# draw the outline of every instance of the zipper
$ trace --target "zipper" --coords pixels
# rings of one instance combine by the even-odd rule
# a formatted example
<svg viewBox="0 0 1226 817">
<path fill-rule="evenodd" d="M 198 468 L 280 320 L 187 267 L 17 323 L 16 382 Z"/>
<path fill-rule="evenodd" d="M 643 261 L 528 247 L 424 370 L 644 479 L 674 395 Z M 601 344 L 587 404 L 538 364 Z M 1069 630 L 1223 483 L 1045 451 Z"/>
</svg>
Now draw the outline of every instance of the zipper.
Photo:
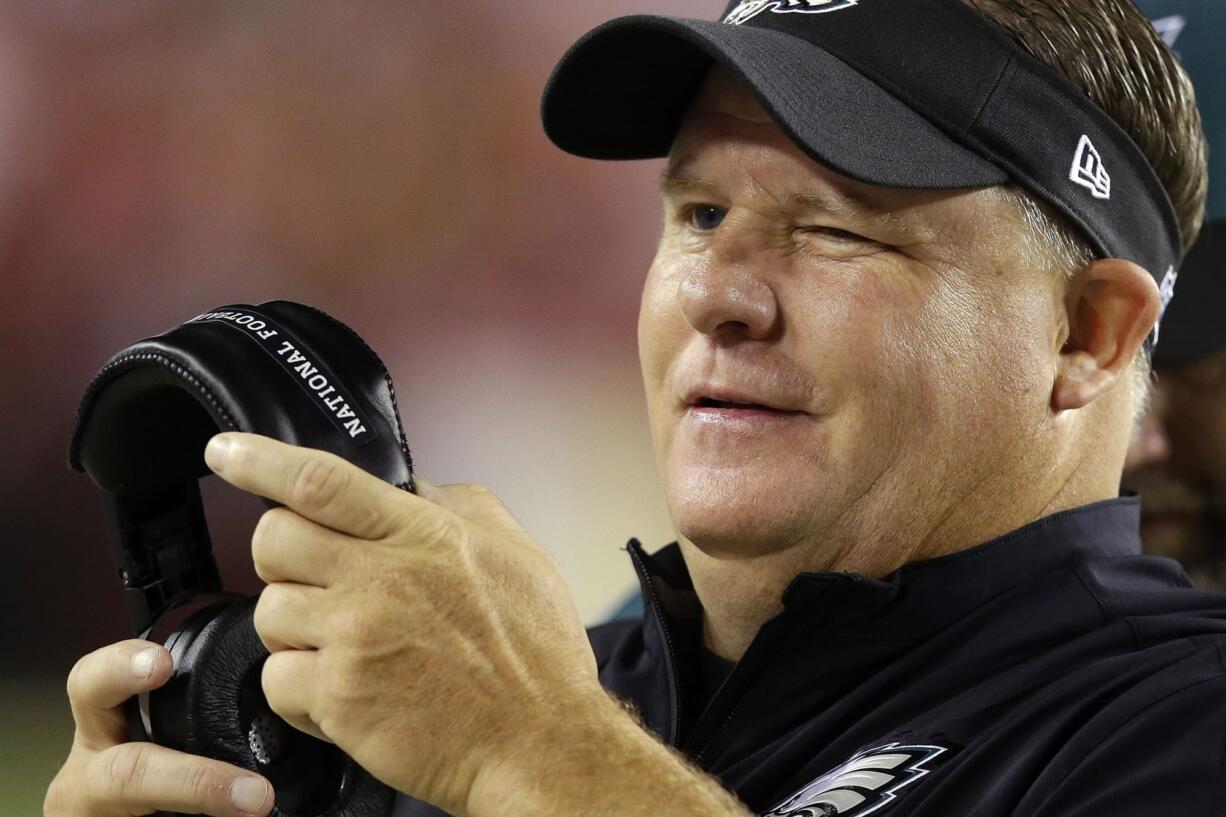
<svg viewBox="0 0 1226 817">
<path fill-rule="evenodd" d="M 817 605 L 828 601 L 827 596 L 833 587 L 843 585 L 842 580 L 828 585 L 812 599 L 801 615 L 791 614 L 786 608 L 776 616 L 764 623 L 745 652 L 708 703 L 708 712 L 721 697 L 731 698 L 725 705 L 726 711 L 718 725 L 700 729 L 707 724 L 696 722 L 687 741 L 686 752 L 700 768 L 707 768 L 704 764 L 710 752 L 744 708 L 748 699 L 755 693 L 753 682 L 745 680 L 746 667 L 752 667 L 755 676 L 759 676 L 769 668 L 771 662 L 779 659 L 781 650 L 794 641 L 809 619 Z M 707 721 L 707 711 L 704 714 L 700 721 Z"/>
<path fill-rule="evenodd" d="M 663 608 L 657 596 L 654 583 L 646 568 L 642 558 L 641 545 L 636 538 L 630 543 L 629 550 L 634 568 L 650 602 L 656 626 L 666 647 L 665 667 L 670 697 L 670 721 L 668 726 L 667 743 L 671 748 L 677 748 L 682 702 L 677 676 L 677 655 L 672 637 L 665 622 Z"/>
</svg>

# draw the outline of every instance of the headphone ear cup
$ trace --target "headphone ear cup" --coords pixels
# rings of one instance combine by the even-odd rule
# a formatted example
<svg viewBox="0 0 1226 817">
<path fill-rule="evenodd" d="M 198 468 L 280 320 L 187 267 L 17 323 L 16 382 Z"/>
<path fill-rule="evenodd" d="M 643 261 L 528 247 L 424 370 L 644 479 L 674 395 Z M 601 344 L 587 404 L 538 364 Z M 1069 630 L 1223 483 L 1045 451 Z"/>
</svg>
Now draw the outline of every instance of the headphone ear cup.
<svg viewBox="0 0 1226 817">
<path fill-rule="evenodd" d="M 271 781 L 277 796 L 273 817 L 381 817 L 390 813 L 395 794 L 333 745 L 294 729 L 269 708 L 261 686 L 261 669 L 269 654 L 255 631 L 253 619 L 256 597 L 239 602 L 206 608 L 186 620 L 166 642 L 175 660 L 175 673 L 164 687 L 149 694 L 149 713 L 153 736 L 158 743 L 193 754 L 215 758 L 259 773 Z"/>
</svg>

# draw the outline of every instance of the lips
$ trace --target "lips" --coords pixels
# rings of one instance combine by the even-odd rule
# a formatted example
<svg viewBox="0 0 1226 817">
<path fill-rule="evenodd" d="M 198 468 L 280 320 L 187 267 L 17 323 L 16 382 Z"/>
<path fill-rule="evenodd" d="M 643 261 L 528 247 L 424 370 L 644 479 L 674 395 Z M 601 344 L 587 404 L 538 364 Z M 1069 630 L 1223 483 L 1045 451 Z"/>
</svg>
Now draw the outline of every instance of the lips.
<svg viewBox="0 0 1226 817">
<path fill-rule="evenodd" d="M 685 395 L 685 404 L 687 408 L 755 411 L 769 411 L 784 414 L 800 414 L 805 412 L 798 407 L 799 401 L 754 393 L 752 390 L 742 390 L 703 384 L 690 389 Z"/>
<path fill-rule="evenodd" d="M 693 406 L 697 408 L 725 408 L 775 410 L 771 407 L 756 403 L 743 403 L 739 402 L 718 400 L 704 397 L 699 399 Z"/>
</svg>

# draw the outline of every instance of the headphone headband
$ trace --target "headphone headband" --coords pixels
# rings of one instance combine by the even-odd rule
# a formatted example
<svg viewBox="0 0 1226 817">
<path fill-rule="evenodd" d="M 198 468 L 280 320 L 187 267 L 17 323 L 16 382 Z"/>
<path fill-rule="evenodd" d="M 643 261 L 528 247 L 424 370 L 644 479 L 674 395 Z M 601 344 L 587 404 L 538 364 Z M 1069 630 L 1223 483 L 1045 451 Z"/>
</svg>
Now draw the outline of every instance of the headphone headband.
<svg viewBox="0 0 1226 817">
<path fill-rule="evenodd" d="M 108 537 L 115 554 L 133 618 L 140 631 L 182 596 L 221 590 L 199 492 L 198 480 L 210 472 L 202 459 L 205 443 L 217 431 L 234 430 L 263 434 L 291 444 L 330 451 L 394 485 L 412 491 L 412 461 L 400 421 L 391 377 L 373 350 L 350 328 L 317 309 L 288 301 L 273 301 L 258 305 L 228 305 L 203 314 L 167 332 L 130 345 L 112 357 L 90 384 L 81 403 L 70 444 L 70 466 L 88 473 L 103 491 Z"/>
</svg>

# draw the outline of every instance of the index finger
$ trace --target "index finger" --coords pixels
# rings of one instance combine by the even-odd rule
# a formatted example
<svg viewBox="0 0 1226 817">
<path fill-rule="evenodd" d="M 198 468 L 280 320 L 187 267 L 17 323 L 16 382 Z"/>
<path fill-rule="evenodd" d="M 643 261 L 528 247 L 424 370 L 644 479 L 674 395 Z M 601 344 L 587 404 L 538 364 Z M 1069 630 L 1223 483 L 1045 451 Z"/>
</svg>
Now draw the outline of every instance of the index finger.
<svg viewBox="0 0 1226 817">
<path fill-rule="evenodd" d="M 85 776 L 81 786 L 103 813 L 142 814 L 172 812 L 176 814 L 202 814 L 214 817 L 254 817 L 268 813 L 274 805 L 274 793 L 268 780 L 232 764 L 173 750 L 149 742 L 132 742 L 114 746 L 92 757 L 85 767 Z"/>
<path fill-rule="evenodd" d="M 438 512 L 437 508 L 419 497 L 401 490 L 331 453 L 291 445 L 260 435 L 237 432 L 227 432 L 213 436 L 205 450 L 205 459 L 210 468 L 230 484 L 283 505 L 318 524 L 362 539 L 375 540 L 385 537 L 396 529 L 396 516 L 407 503 L 417 503 L 422 513 Z"/>
</svg>

